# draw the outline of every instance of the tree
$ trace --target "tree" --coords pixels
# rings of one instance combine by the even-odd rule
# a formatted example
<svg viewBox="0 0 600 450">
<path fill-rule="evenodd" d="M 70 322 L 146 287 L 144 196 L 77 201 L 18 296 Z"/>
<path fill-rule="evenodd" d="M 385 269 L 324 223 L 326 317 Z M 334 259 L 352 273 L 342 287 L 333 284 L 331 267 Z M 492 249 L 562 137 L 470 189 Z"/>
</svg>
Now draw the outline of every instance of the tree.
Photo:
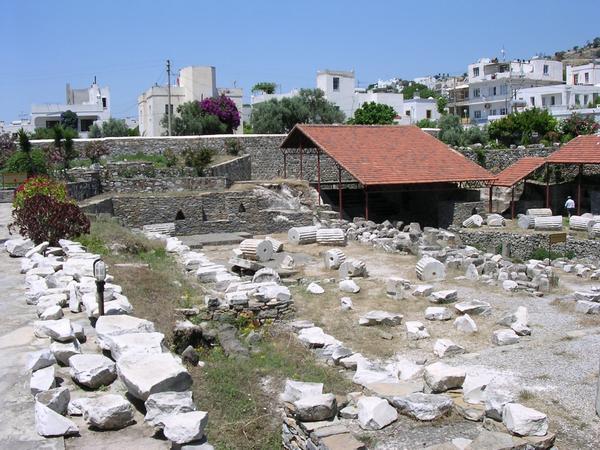
<svg viewBox="0 0 600 450">
<path fill-rule="evenodd" d="M 444 97 L 441 96 L 437 98 L 437 109 L 438 113 L 443 114 L 445 114 L 446 113 L 445 108 L 447 107 L 448 103 L 448 99 Z"/>
<path fill-rule="evenodd" d="M 547 134 L 556 130 L 557 126 L 557 120 L 546 110 L 534 108 L 519 112 L 513 113 L 491 123 L 488 128 L 490 138 L 496 139 L 506 146 L 513 145 L 528 145 L 534 141 L 538 141 L 544 138 Z"/>
<path fill-rule="evenodd" d="M 75 135 L 74 131 L 70 128 L 64 129 L 60 126 L 56 126 L 53 128 L 54 138 L 54 144 L 50 151 L 50 157 L 52 161 L 60 166 L 65 171 L 69 169 L 71 161 L 77 158 L 79 155 L 77 151 L 74 147 L 73 139 Z"/>
<path fill-rule="evenodd" d="M 68 110 L 62 113 L 61 114 L 61 124 L 64 129 L 70 128 L 71 129 L 77 131 L 78 127 L 78 118 L 77 114 L 70 110 Z"/>
<path fill-rule="evenodd" d="M 198 176 L 202 176 L 204 174 L 204 170 L 209 166 L 212 161 L 213 157 L 213 151 L 209 148 L 186 148 L 182 153 L 182 155 L 185 166 L 194 168 L 196 171 Z"/>
<path fill-rule="evenodd" d="M 364 104 L 355 111 L 353 118 L 348 121 L 348 123 L 355 124 L 377 125 L 377 124 L 381 125 L 392 124 L 397 114 L 395 110 L 389 105 L 372 102 L 364 103 Z"/>
<path fill-rule="evenodd" d="M 0 171 L 4 167 L 7 161 L 17 150 L 13 136 L 9 133 L 0 133 Z"/>
<path fill-rule="evenodd" d="M 403 97 L 405 100 L 414 98 L 416 92 L 420 98 L 427 98 L 431 97 L 436 98 L 440 96 L 438 93 L 430 89 L 426 86 L 420 83 L 411 83 L 404 87 L 402 91 Z"/>
<path fill-rule="evenodd" d="M 89 141 L 84 147 L 82 152 L 82 156 L 86 158 L 90 159 L 91 163 L 94 164 L 99 163 L 101 157 L 109 154 L 110 153 L 108 149 L 102 141 Z"/>
<path fill-rule="evenodd" d="M 288 133 L 297 123 L 318 123 L 322 124 L 343 123 L 346 118 L 339 107 L 326 99 L 322 90 L 318 89 L 301 89 L 298 95 L 290 98 L 274 99 L 260 103 L 253 108 L 251 121 L 253 133 Z"/>
<path fill-rule="evenodd" d="M 593 115 L 584 115 L 574 112 L 570 117 L 561 121 L 558 128 L 563 135 L 562 141 L 568 141 L 579 135 L 586 135 L 593 134 L 599 131 L 600 125 L 595 120 Z"/>
<path fill-rule="evenodd" d="M 222 134 L 230 133 L 240 124 L 240 116 L 234 102 L 224 95 L 218 98 L 205 99 L 203 102 L 194 101 L 186 102 L 177 107 L 177 113 L 179 114 L 172 118 L 172 134 L 180 136 L 191 135 Z M 161 120 L 161 125 L 166 129 L 168 125 L 168 118 L 166 113 Z"/>
<path fill-rule="evenodd" d="M 10 172 L 25 173 L 29 176 L 37 174 L 43 174 L 47 173 L 47 166 L 46 157 L 43 151 L 39 149 L 33 149 L 27 133 L 22 128 L 18 131 L 17 135 L 19 143 L 19 151 L 14 151 L 9 155 L 4 164 L 4 172 Z"/>
<path fill-rule="evenodd" d="M 435 128 L 438 126 L 437 125 L 436 121 L 424 118 L 417 122 L 416 125 L 420 128 Z"/>
<path fill-rule="evenodd" d="M 276 89 L 276 83 L 272 82 L 260 82 L 255 84 L 252 88 L 252 93 L 258 92 L 262 92 L 266 94 L 274 94 Z"/>
<path fill-rule="evenodd" d="M 101 129 L 98 125 L 94 123 L 90 127 L 88 131 L 88 137 L 91 138 L 100 138 L 102 137 L 102 133 Z"/>
<path fill-rule="evenodd" d="M 101 133 L 102 137 L 114 137 L 129 136 L 129 129 L 126 124 L 125 120 L 121 119 L 110 118 L 106 121 L 102 123 L 101 129 Z"/>
<path fill-rule="evenodd" d="M 222 95 L 216 98 L 209 97 L 201 101 L 199 105 L 203 115 L 212 115 L 217 117 L 221 123 L 225 124 L 228 133 L 232 133 L 240 124 L 240 114 L 234 101 L 224 95 Z"/>
</svg>

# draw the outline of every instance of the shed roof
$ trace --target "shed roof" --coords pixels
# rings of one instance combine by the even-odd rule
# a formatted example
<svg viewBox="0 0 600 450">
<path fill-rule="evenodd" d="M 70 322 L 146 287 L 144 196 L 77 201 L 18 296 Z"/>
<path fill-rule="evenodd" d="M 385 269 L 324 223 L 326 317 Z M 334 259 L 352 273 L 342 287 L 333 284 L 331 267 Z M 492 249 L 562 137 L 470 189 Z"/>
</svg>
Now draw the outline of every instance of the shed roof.
<svg viewBox="0 0 600 450">
<path fill-rule="evenodd" d="M 546 163 L 546 159 L 542 157 L 526 157 L 521 159 L 520 159 L 502 171 L 497 175 L 497 179 L 493 183 L 494 186 L 512 187 L 528 176 L 531 173 Z"/>
<path fill-rule="evenodd" d="M 495 176 L 426 132 L 415 126 L 332 125 L 296 125 L 281 144 L 280 148 L 319 148 L 333 159 L 363 185 L 390 185 L 478 181 L 492 181 Z"/>
<path fill-rule="evenodd" d="M 547 163 L 592 164 L 600 164 L 600 136 L 596 135 L 580 135 L 566 144 L 547 158 Z"/>
</svg>

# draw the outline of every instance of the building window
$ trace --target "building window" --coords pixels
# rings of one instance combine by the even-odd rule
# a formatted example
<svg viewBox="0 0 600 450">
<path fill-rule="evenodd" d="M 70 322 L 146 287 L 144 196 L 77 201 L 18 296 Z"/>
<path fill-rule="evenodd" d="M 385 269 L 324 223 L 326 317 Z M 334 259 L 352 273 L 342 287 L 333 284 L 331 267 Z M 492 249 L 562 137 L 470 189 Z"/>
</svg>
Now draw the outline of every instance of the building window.
<svg viewBox="0 0 600 450">
<path fill-rule="evenodd" d="M 80 119 L 80 127 L 82 132 L 86 132 L 89 131 L 90 127 L 91 127 L 95 120 L 96 119 Z"/>
<path fill-rule="evenodd" d="M 169 108 L 167 107 L 170 105 L 167 104 L 164 105 L 164 110 L 165 114 L 168 114 Z M 171 115 L 173 115 L 173 110 L 174 112 L 173 105 L 172 103 L 170 106 L 171 106 L 170 111 L 171 109 Z"/>
<path fill-rule="evenodd" d="M 506 108 L 501 108 L 500 111 L 500 115 L 506 115 L 507 111 Z"/>
<path fill-rule="evenodd" d="M 549 66 L 547 65 L 543 65 L 543 73 L 544 75 L 548 75 L 549 73 Z"/>
<path fill-rule="evenodd" d="M 585 83 L 589 83 L 589 74 L 587 71 L 584 75 L 584 77 Z"/>
<path fill-rule="evenodd" d="M 497 87 L 495 86 L 491 88 L 490 89 L 490 95 L 492 96 L 496 96 L 497 94 Z"/>
<path fill-rule="evenodd" d="M 427 119 L 431 119 L 432 117 L 432 110 L 428 109 L 427 111 L 426 109 L 426 117 Z"/>
<path fill-rule="evenodd" d="M 508 91 L 508 86 L 506 85 L 501 85 L 500 88 L 500 95 L 507 95 Z"/>
<path fill-rule="evenodd" d="M 497 111 L 496 109 L 492 109 L 490 112 L 490 115 L 495 116 L 497 112 Z"/>
<path fill-rule="evenodd" d="M 577 94 L 575 96 L 575 104 L 580 105 L 580 96 L 581 95 Z"/>
<path fill-rule="evenodd" d="M 107 108 L 107 99 L 106 97 L 102 97 L 102 106 L 103 108 Z"/>
<path fill-rule="evenodd" d="M 535 108 L 535 97 L 530 97 L 530 102 L 532 107 L 533 105 Z"/>
<path fill-rule="evenodd" d="M 411 115 L 411 111 L 409 110 L 406 111 L 406 116 L 410 117 Z"/>
<path fill-rule="evenodd" d="M 550 98 L 550 102 L 551 106 L 554 106 L 555 104 L 555 96 L 551 96 Z"/>
<path fill-rule="evenodd" d="M 478 67 L 474 67 L 476 68 L 473 68 L 473 75 L 474 77 L 478 77 L 480 72 L 479 68 Z"/>
<path fill-rule="evenodd" d="M 584 98 L 583 103 L 585 105 L 589 104 L 588 103 L 588 95 L 584 95 L 583 100 Z"/>
<path fill-rule="evenodd" d="M 59 125 L 60 123 L 60 121 L 53 120 L 50 120 L 46 121 L 46 128 L 52 128 Z"/>
<path fill-rule="evenodd" d="M 339 87 L 340 81 L 339 77 L 333 77 L 333 90 L 335 91 L 339 91 Z"/>
<path fill-rule="evenodd" d="M 578 78 L 579 80 L 578 74 L 574 74 L 573 77 L 573 84 L 576 84 L 574 85 L 578 84 Z"/>
<path fill-rule="evenodd" d="M 542 106 L 546 106 L 546 98 L 544 97 L 542 97 Z"/>
<path fill-rule="evenodd" d="M 480 90 L 479 88 L 475 88 L 473 91 L 473 97 L 480 97 Z"/>
<path fill-rule="evenodd" d="M 480 110 L 476 110 L 475 112 L 474 110 L 474 118 L 479 119 L 481 118 L 481 112 Z"/>
</svg>

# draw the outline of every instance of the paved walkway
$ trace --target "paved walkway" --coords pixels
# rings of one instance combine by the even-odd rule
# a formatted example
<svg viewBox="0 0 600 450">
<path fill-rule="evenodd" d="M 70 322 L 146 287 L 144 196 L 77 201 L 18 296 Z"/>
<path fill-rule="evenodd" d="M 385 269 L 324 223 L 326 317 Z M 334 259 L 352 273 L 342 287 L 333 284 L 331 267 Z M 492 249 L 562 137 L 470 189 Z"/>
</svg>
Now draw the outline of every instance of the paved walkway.
<svg viewBox="0 0 600 450">
<path fill-rule="evenodd" d="M 27 352 L 46 348 L 48 343 L 34 337 L 32 323 L 37 319 L 34 308 L 24 302 L 24 277 L 20 273 L 20 262 L 9 257 L 2 247 L 0 251 L 0 437 L 2 441 L 0 447 L 15 450 L 42 449 L 64 449 L 64 442 L 63 438 L 51 439 L 44 439 L 35 432 L 34 401 L 29 388 L 29 375 L 24 369 Z M 0 243 L 8 238 L 6 225 L 10 220 L 10 204 L 0 204 Z"/>
</svg>

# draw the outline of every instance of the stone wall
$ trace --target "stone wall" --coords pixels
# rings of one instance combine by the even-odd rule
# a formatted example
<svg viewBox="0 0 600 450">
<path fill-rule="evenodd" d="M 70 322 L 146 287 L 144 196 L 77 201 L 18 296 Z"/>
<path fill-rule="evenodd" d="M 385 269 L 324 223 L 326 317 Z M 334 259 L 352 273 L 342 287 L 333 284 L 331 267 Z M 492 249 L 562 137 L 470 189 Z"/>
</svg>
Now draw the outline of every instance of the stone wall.
<svg viewBox="0 0 600 450">
<path fill-rule="evenodd" d="M 533 252 L 539 248 L 548 249 L 548 233 L 532 232 L 525 234 L 513 233 L 501 231 L 478 231 L 461 229 L 458 232 L 464 244 L 474 246 L 483 250 L 494 250 L 503 243 L 510 243 L 511 251 L 510 257 L 526 260 L 530 258 Z M 553 244 L 551 250 L 564 255 L 571 253 L 576 257 L 582 258 L 587 257 L 598 258 L 600 255 L 600 240 L 579 239 L 572 236 L 568 236 L 567 243 Z"/>
<path fill-rule="evenodd" d="M 12 189 L 3 189 L 5 190 L 0 190 L 0 203 L 12 203 L 14 196 L 14 190 Z"/>
<path fill-rule="evenodd" d="M 69 182 L 66 184 L 68 193 L 70 197 L 76 200 L 80 201 L 101 194 L 101 188 L 100 183 L 98 179 L 93 179 L 88 181 L 83 181 Z"/>
<path fill-rule="evenodd" d="M 164 192 L 198 191 L 219 190 L 225 189 L 229 186 L 228 179 L 224 177 L 181 177 L 177 178 L 125 178 L 105 179 L 102 183 L 102 188 L 103 192 L 125 193 Z"/>
<path fill-rule="evenodd" d="M 485 156 L 485 167 L 492 172 L 497 173 L 519 160 L 525 157 L 547 157 L 558 149 L 554 147 L 545 147 L 543 148 L 525 148 L 521 149 L 517 148 L 513 149 L 482 149 L 483 153 Z M 478 157 L 477 151 L 469 148 L 456 150 L 475 163 L 480 163 Z"/>
<path fill-rule="evenodd" d="M 237 158 L 212 166 L 208 172 L 211 177 L 223 177 L 227 178 L 228 182 L 243 181 L 247 181 L 252 179 L 251 159 L 250 155 L 244 155 Z"/>
</svg>

